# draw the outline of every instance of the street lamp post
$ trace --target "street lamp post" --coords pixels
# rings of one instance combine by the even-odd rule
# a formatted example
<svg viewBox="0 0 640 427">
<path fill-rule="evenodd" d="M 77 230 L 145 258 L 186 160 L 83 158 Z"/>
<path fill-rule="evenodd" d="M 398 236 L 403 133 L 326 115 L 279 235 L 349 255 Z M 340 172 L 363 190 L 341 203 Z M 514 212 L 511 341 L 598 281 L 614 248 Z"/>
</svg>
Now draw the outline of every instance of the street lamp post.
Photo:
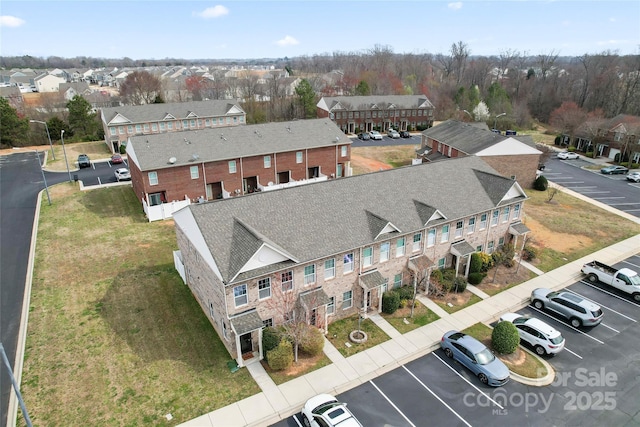
<svg viewBox="0 0 640 427">
<path fill-rule="evenodd" d="M 472 119 L 470 120 L 474 120 L 474 118 L 472 114 L 469 111 L 465 110 L 461 110 L 465 113 Z"/>
<path fill-rule="evenodd" d="M 36 155 L 38 159 L 40 168 L 42 175 L 44 183 L 48 201 L 48 204 L 51 205 L 51 200 L 45 175 L 42 167 L 42 163 L 39 156 L 39 153 L 36 149 Z"/>
<path fill-rule="evenodd" d="M 501 117 L 506 115 L 506 113 L 503 113 L 496 115 L 494 119 L 494 128 L 492 129 L 498 129 L 496 128 L 497 124 L 497 118 Z"/>
<path fill-rule="evenodd" d="M 29 121 L 32 123 L 37 123 L 44 124 L 48 138 L 51 150 L 51 152 L 53 160 L 55 160 L 55 155 L 53 147 L 52 142 L 49 131 L 47 123 L 43 121 L 31 120 Z"/>
<path fill-rule="evenodd" d="M 64 133 L 64 129 L 62 129 L 61 132 L 61 140 L 63 151 L 63 153 L 65 158 L 65 162 L 70 182 L 72 181 L 67 157 L 65 148 L 64 143 L 64 139 L 63 137 Z"/>
</svg>

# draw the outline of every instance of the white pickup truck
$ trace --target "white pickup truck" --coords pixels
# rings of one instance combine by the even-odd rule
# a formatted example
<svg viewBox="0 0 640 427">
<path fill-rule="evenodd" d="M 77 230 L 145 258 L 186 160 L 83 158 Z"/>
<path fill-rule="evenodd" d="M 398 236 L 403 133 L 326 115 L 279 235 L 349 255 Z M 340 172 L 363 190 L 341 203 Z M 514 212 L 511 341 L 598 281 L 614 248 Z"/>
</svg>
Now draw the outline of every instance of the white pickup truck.
<svg viewBox="0 0 640 427">
<path fill-rule="evenodd" d="M 632 296 L 636 302 L 640 302 L 640 276 L 633 270 L 626 268 L 618 270 L 612 267 L 597 261 L 593 261 L 583 265 L 581 271 L 586 275 L 589 281 L 595 283 L 599 281 L 622 291 Z"/>
</svg>

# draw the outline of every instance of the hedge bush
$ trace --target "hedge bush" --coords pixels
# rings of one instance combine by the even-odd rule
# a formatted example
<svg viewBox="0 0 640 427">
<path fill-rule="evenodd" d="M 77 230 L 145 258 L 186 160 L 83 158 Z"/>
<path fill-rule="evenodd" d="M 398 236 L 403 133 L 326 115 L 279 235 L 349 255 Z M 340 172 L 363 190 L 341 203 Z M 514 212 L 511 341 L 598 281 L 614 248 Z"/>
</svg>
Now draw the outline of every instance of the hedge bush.
<svg viewBox="0 0 640 427">
<path fill-rule="evenodd" d="M 540 175 L 534 182 L 533 186 L 535 190 L 542 191 L 546 191 L 548 187 L 548 182 L 546 178 L 542 175 Z"/>
<path fill-rule="evenodd" d="M 431 274 L 430 278 L 434 281 L 438 283 L 441 283 L 443 279 L 443 275 L 441 270 L 434 270 Z"/>
<path fill-rule="evenodd" d="M 307 330 L 299 344 L 299 347 L 301 351 L 311 356 L 317 356 L 323 352 L 324 341 L 324 337 L 322 332 L 316 326 L 307 325 L 308 330 Z"/>
<path fill-rule="evenodd" d="M 400 305 L 400 297 L 398 293 L 393 291 L 388 291 L 383 294 L 382 303 L 382 309 L 383 313 L 392 314 L 396 312 Z"/>
<path fill-rule="evenodd" d="M 461 293 L 465 291 L 467 285 L 467 281 L 464 277 L 460 276 L 454 278 L 453 283 L 453 290 L 457 292 L 457 293 Z"/>
<path fill-rule="evenodd" d="M 537 250 L 534 248 L 529 246 L 525 246 L 522 251 L 522 256 L 521 254 L 522 259 L 526 261 L 530 261 L 536 258 L 537 256 Z"/>
<path fill-rule="evenodd" d="M 517 348 L 520 341 L 517 329 L 511 322 L 505 321 L 498 323 L 492 332 L 492 345 L 495 351 L 502 354 L 512 354 Z"/>
<path fill-rule="evenodd" d="M 470 265 L 469 270 L 470 274 L 474 273 L 478 273 L 482 272 L 483 265 L 483 261 L 481 256 L 479 252 L 475 252 L 471 254 Z"/>
<path fill-rule="evenodd" d="M 281 340 L 277 347 L 266 353 L 269 367 L 274 370 L 277 371 L 283 370 L 289 368 L 293 363 L 294 357 L 293 352 L 293 348 L 291 343 L 285 339 L 281 339 Z"/>
<path fill-rule="evenodd" d="M 475 272 L 473 273 L 469 273 L 468 280 L 469 284 L 476 285 L 480 284 L 486 275 L 485 273 L 479 272 Z"/>
<path fill-rule="evenodd" d="M 402 287 L 394 289 L 394 291 L 398 293 L 400 297 L 401 300 L 412 300 L 414 292 L 413 291 L 413 286 L 402 286 Z"/>
<path fill-rule="evenodd" d="M 268 352 L 273 349 L 277 347 L 279 343 L 282 338 L 280 332 L 276 329 L 272 327 L 268 327 L 263 330 L 262 341 L 263 351 L 265 355 L 265 359 L 269 360 L 268 359 Z"/>
</svg>

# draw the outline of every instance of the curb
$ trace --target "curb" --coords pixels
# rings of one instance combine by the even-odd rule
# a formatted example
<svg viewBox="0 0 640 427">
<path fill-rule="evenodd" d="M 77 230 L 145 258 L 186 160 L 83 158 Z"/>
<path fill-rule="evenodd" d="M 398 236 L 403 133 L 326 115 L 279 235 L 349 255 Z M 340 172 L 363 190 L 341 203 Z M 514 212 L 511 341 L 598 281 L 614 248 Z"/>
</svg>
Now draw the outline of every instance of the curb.
<svg viewBox="0 0 640 427">
<path fill-rule="evenodd" d="M 530 386 L 541 387 L 549 385 L 555 380 L 555 371 L 551 365 L 545 360 L 541 358 L 537 355 L 521 345 L 519 347 L 526 352 L 535 358 L 543 364 L 547 370 L 547 375 L 541 378 L 532 378 L 523 376 L 514 372 L 510 371 L 510 378 L 517 382 Z"/>
</svg>

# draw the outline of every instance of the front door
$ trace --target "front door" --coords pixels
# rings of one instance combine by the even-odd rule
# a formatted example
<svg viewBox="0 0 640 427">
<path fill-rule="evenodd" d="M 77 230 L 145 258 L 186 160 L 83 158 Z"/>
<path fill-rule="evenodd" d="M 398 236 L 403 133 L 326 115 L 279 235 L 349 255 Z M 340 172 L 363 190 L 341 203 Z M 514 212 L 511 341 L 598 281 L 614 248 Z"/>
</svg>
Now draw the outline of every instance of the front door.
<svg viewBox="0 0 640 427">
<path fill-rule="evenodd" d="M 241 352 L 243 355 L 247 353 L 251 353 L 253 350 L 252 339 L 252 335 L 250 332 L 240 336 L 240 340 Z"/>
</svg>

